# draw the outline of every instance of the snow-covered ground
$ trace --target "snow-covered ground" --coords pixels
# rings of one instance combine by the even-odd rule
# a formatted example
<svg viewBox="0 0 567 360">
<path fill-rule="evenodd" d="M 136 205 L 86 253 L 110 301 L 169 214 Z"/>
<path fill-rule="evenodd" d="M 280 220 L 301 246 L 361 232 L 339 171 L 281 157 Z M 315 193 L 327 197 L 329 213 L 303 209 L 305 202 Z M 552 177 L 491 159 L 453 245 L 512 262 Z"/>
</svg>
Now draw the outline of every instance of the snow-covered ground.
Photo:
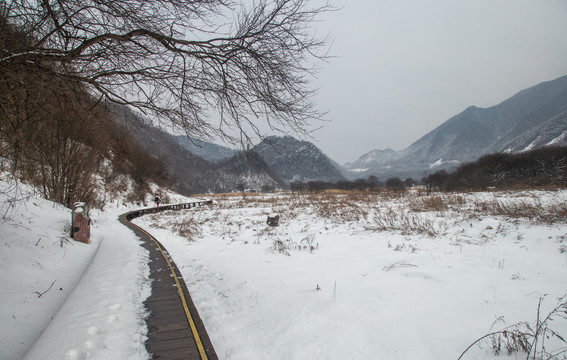
<svg viewBox="0 0 567 360">
<path fill-rule="evenodd" d="M 539 298 L 545 295 L 539 314 L 546 315 L 567 291 L 567 227 L 561 211 L 567 202 L 567 191 L 529 192 L 487 194 L 379 196 L 346 197 L 339 195 L 289 197 L 282 195 L 216 198 L 213 206 L 143 217 L 136 220 L 164 244 L 181 270 L 220 359 L 455 359 L 475 340 L 487 333 L 521 321 L 536 323 Z M 2 182 L 0 232 L 0 359 L 146 359 L 143 300 L 149 295 L 147 254 L 131 231 L 118 223 L 118 215 L 129 209 L 121 204 L 110 204 L 104 212 L 93 212 L 92 243 L 87 245 L 69 241 L 70 210 L 21 191 L 15 207 L 7 207 L 14 193 L 8 182 Z M 465 359 L 493 359 L 489 343 L 466 354 Z M 563 336 L 567 335 L 567 321 L 556 318 L 551 327 Z M 264 223 L 269 214 L 281 215 L 279 227 L 269 227 Z M 550 339 L 546 346 L 548 351 L 559 346 Z"/>
<path fill-rule="evenodd" d="M 535 322 L 539 297 L 546 295 L 540 313 L 547 313 L 567 291 L 567 228 L 564 223 L 543 224 L 544 219 L 565 208 L 567 191 L 500 194 L 475 194 L 446 196 L 363 197 L 359 199 L 343 199 L 339 196 L 301 197 L 224 198 L 216 200 L 216 205 L 186 213 L 143 217 L 136 221 L 163 241 L 181 270 L 221 359 L 455 359 L 475 340 L 488 332 L 522 321 Z M 486 343 L 481 351 L 474 347 L 465 358 L 492 358 L 490 348 Z M 529 218 L 510 218 L 502 215 L 486 216 L 488 212 L 517 213 L 523 209 Z M 266 217 L 274 213 L 282 215 L 278 228 L 265 226 Z M 556 321 L 553 326 L 563 335 L 567 334 L 567 322 Z M 189 232 L 190 241 L 171 232 L 172 228 Z"/>
<path fill-rule="evenodd" d="M 0 183 L 0 322 L 0 360 L 27 359 L 79 360 L 86 359 L 148 359 L 144 343 L 147 331 L 144 319 L 146 314 L 143 302 L 150 294 L 148 255 L 132 232 L 118 222 L 118 216 L 130 209 L 119 202 L 109 205 L 104 213 L 92 211 L 91 244 L 76 243 L 69 236 L 71 225 L 71 210 L 35 195 L 32 189 L 22 184 L 16 185 L 11 181 L 4 181 L 10 176 L 3 174 Z"/>
</svg>

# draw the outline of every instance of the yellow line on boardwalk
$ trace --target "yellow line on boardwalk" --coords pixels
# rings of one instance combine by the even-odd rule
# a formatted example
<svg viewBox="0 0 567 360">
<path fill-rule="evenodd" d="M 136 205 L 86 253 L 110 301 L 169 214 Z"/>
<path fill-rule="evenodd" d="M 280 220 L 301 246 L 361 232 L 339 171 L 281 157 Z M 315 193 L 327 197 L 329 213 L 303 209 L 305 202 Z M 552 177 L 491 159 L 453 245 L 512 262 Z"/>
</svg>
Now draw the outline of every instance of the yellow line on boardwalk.
<svg viewBox="0 0 567 360">
<path fill-rule="evenodd" d="M 196 343 L 198 349 L 202 360 L 208 360 L 204 347 L 202 343 L 195 324 L 191 315 L 180 283 L 174 269 L 172 265 L 160 244 L 152 235 L 139 226 L 135 224 L 130 221 L 124 215 L 124 219 L 129 222 L 135 226 L 149 237 L 155 244 L 159 249 L 162 255 L 166 261 L 175 280 L 179 295 L 188 321 Z"/>
</svg>

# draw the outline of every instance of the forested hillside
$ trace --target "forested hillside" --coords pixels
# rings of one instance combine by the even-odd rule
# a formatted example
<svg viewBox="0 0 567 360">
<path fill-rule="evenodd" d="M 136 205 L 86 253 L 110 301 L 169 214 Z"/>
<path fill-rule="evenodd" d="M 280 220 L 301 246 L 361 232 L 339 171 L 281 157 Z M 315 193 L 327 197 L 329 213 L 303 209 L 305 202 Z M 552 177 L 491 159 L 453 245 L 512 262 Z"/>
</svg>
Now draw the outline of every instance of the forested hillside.
<svg viewBox="0 0 567 360">
<path fill-rule="evenodd" d="M 467 163 L 460 166 L 453 172 L 449 173 L 445 170 L 441 170 L 429 175 L 422 180 L 429 190 L 467 191 L 474 190 L 525 188 L 536 188 L 555 187 L 564 188 L 567 184 L 567 147 L 546 147 L 516 154 L 498 153 L 486 155 L 473 162 Z"/>
<path fill-rule="evenodd" d="M 2 161 L 2 169 L 17 174 L 20 179 L 36 186 L 46 198 L 68 206 L 77 201 L 84 201 L 96 206 L 103 206 L 105 192 L 130 190 L 132 200 L 148 190 L 148 181 L 165 184 L 167 175 L 160 161 L 141 146 L 125 129 L 114 122 L 112 114 L 100 99 L 92 97 L 80 82 L 57 75 L 48 69 L 57 65 L 48 63 L 36 68 L 2 67 L 2 77 L 0 83 L 0 157 Z M 4 24 L 0 33 L 0 48 L 23 52 L 29 44 L 28 38 L 15 27 Z"/>
</svg>

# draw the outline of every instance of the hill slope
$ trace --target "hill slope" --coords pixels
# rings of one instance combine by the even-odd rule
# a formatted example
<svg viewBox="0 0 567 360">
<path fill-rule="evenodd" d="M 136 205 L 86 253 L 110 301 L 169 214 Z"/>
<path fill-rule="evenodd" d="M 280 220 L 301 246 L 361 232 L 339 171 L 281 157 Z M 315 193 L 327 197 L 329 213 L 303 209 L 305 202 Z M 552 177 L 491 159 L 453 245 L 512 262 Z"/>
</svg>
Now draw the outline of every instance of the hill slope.
<svg viewBox="0 0 567 360">
<path fill-rule="evenodd" d="M 156 156 L 164 165 L 168 173 L 169 186 L 184 194 L 216 192 L 229 192 L 236 191 L 243 185 L 247 188 L 264 189 L 272 189 L 285 187 L 285 183 L 260 159 L 251 158 L 238 153 L 229 158 L 216 162 L 208 161 L 200 156 L 194 154 L 181 145 L 177 137 L 155 127 L 140 119 L 119 119 L 147 150 Z M 212 148 L 207 145 L 205 148 Z"/>
<path fill-rule="evenodd" d="M 319 180 L 333 182 L 345 179 L 341 172 L 335 167 L 332 160 L 327 157 L 320 149 L 310 142 L 306 141 L 301 141 L 289 136 L 277 137 L 279 136 L 273 136 L 267 138 L 259 144 L 252 148 L 250 152 L 258 154 L 264 159 L 269 166 L 287 182 Z"/>
<path fill-rule="evenodd" d="M 238 151 L 230 148 L 198 139 L 194 138 L 189 138 L 183 135 L 180 135 L 175 138 L 180 145 L 193 154 L 199 156 L 208 161 L 213 162 L 217 162 L 233 157 Z"/>
</svg>

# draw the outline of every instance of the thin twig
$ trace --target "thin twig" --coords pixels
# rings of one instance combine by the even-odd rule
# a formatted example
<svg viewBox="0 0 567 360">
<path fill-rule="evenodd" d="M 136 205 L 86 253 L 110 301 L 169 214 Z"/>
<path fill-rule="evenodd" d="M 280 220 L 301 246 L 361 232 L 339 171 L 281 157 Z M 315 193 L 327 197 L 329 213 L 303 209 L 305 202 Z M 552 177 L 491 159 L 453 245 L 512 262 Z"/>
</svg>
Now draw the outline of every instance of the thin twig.
<svg viewBox="0 0 567 360">
<path fill-rule="evenodd" d="M 46 293 L 52 288 L 56 281 L 55 279 L 51 284 L 49 288 L 45 291 L 41 293 L 39 292 L 35 292 L 33 293 L 38 294 L 38 298 L 39 298 Z"/>
</svg>

